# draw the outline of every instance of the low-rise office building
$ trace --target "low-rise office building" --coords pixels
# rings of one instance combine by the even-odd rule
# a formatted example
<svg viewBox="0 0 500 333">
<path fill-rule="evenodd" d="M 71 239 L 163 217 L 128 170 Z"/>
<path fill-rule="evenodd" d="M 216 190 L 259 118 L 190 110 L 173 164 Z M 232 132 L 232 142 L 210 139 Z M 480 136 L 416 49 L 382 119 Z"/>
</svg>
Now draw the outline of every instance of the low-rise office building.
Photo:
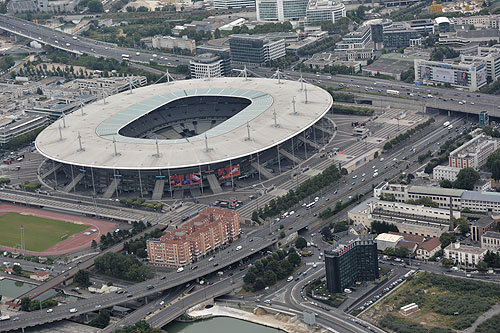
<svg viewBox="0 0 500 333">
<path fill-rule="evenodd" d="M 256 0 L 256 10 L 257 20 L 267 22 L 267 21 L 276 22 L 293 21 L 297 20 L 302 19 L 306 16 L 306 9 L 310 0 Z"/>
<path fill-rule="evenodd" d="M 231 9 L 250 8 L 255 8 L 255 0 L 214 0 L 214 5 L 215 9 Z"/>
<path fill-rule="evenodd" d="M 481 248 L 486 249 L 492 252 L 497 252 L 500 248 L 500 232 L 488 231 L 481 236 Z"/>
<path fill-rule="evenodd" d="M 43 127 L 49 125 L 49 118 L 43 115 L 39 116 L 35 115 L 15 119 L 7 118 L 3 118 L 0 124 L 0 144 L 4 145 L 8 143 L 13 139 L 17 137 L 28 133 L 35 130 Z"/>
<path fill-rule="evenodd" d="M 325 251 L 325 264 L 327 287 L 328 291 L 332 293 L 340 293 L 354 284 L 359 281 L 372 281 L 379 278 L 377 244 L 371 238 L 371 236 L 363 236 L 349 244 L 338 245 L 333 249 Z"/>
<path fill-rule="evenodd" d="M 183 50 L 187 50 L 192 53 L 196 53 L 196 41 L 190 39 L 186 36 L 179 37 L 165 36 L 153 36 L 152 39 L 152 44 L 153 48 L 157 48 L 170 50 L 179 49 Z"/>
<path fill-rule="evenodd" d="M 190 62 L 190 73 L 192 79 L 209 78 L 220 77 L 224 76 L 224 60 L 218 56 L 210 53 L 203 53 L 205 54 L 198 55 L 192 60 Z"/>
<path fill-rule="evenodd" d="M 500 76 L 500 49 L 491 47 L 483 47 L 479 46 L 476 55 L 469 55 L 461 54 L 461 62 L 465 63 L 484 62 L 486 65 L 486 73 L 487 77 L 493 81 L 496 81 Z"/>
<path fill-rule="evenodd" d="M 461 169 L 456 167 L 446 166 L 438 165 L 440 166 L 436 166 L 433 170 L 433 179 L 438 180 L 446 180 L 455 181 L 457 178 L 457 176 Z"/>
<path fill-rule="evenodd" d="M 397 202 L 385 201 L 374 198 L 370 198 L 356 206 L 348 212 L 348 219 L 353 221 L 355 225 L 361 223 L 366 227 L 371 229 L 372 222 L 385 222 L 396 226 L 401 234 L 418 235 L 425 237 L 438 237 L 449 229 L 450 221 L 450 213 L 449 209 L 434 208 Z M 453 211 L 454 218 L 460 218 L 461 215 L 459 211 Z"/>
<path fill-rule="evenodd" d="M 336 44 L 336 50 L 341 50 L 362 49 L 366 49 L 368 45 L 371 41 L 371 27 L 366 25 L 359 27 L 357 31 L 346 34 L 341 41 Z"/>
<path fill-rule="evenodd" d="M 482 248 L 460 244 L 459 242 L 449 244 L 444 250 L 444 254 L 445 258 L 452 260 L 457 265 L 468 267 L 476 267 L 479 262 L 483 260 L 487 250 Z"/>
<path fill-rule="evenodd" d="M 377 242 L 377 248 L 378 250 L 383 252 L 388 248 L 396 248 L 398 242 L 404 239 L 402 235 L 398 235 L 387 233 L 380 233 L 375 239 L 376 244 Z"/>
<path fill-rule="evenodd" d="M 384 48 L 393 49 L 412 47 L 421 45 L 421 38 L 419 32 L 413 29 L 404 27 L 391 27 L 383 30 L 383 42 Z"/>
<path fill-rule="evenodd" d="M 232 62 L 236 63 L 254 65 L 263 65 L 272 61 L 283 57 L 286 55 L 284 39 L 273 40 L 266 36 L 262 36 L 239 34 L 241 35 L 231 35 L 229 40 Z"/>
</svg>

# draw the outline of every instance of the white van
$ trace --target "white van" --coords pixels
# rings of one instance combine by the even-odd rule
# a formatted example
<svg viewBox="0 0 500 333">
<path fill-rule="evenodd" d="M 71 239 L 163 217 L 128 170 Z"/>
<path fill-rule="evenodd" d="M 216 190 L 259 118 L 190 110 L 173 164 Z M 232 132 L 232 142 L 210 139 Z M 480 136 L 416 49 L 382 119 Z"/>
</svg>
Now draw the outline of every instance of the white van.
<svg viewBox="0 0 500 333">
<path fill-rule="evenodd" d="M 183 267 L 179 267 L 177 270 L 177 273 L 183 272 L 184 268 Z"/>
</svg>

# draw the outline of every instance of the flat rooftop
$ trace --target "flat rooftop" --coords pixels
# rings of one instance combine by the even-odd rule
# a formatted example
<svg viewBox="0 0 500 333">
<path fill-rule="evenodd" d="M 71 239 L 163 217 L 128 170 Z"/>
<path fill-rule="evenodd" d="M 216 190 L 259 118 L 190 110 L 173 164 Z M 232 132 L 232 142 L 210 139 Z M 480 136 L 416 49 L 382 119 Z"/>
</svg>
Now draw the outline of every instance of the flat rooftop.
<svg viewBox="0 0 500 333">
<path fill-rule="evenodd" d="M 63 163 L 85 167 L 136 170 L 175 169 L 215 163 L 241 158 L 273 147 L 296 136 L 311 126 L 324 116 L 333 104 L 332 98 L 328 92 L 311 84 L 303 84 L 307 91 L 307 101 L 300 82 L 282 80 L 280 85 L 276 79 L 248 78 L 225 78 L 186 80 L 148 86 L 134 89 L 133 93 L 125 92 L 106 98 L 106 105 L 102 100 L 85 106 L 83 115 L 77 111 L 57 121 L 40 133 L 35 142 L 38 151 L 47 158 Z M 159 157 L 155 140 L 121 136 L 118 132 L 121 128 L 171 101 L 191 96 L 227 96 L 244 98 L 252 102 L 246 108 L 227 120 L 205 132 L 187 139 L 158 140 Z M 274 111 L 276 116 L 279 127 L 274 127 Z M 248 136 L 247 122 L 250 128 L 251 140 L 247 140 Z M 116 140 L 117 157 L 114 153 L 114 144 L 112 140 Z M 296 114 L 294 114 L 292 100 L 295 100 Z M 205 134 L 210 150 L 206 151 Z"/>
</svg>

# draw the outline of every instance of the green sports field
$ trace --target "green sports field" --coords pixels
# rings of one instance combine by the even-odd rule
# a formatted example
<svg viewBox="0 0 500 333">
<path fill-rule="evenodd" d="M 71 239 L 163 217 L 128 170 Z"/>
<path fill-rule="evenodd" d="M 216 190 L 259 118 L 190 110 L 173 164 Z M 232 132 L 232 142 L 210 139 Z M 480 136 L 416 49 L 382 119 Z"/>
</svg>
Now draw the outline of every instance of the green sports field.
<svg viewBox="0 0 500 333">
<path fill-rule="evenodd" d="M 88 225 L 70 223 L 65 221 L 55 220 L 10 212 L 0 216 L 0 245 L 15 248 L 20 248 L 21 238 L 20 226 L 24 224 L 24 233 L 26 250 L 31 251 L 41 252 L 51 247 L 72 235 L 87 229 Z"/>
</svg>

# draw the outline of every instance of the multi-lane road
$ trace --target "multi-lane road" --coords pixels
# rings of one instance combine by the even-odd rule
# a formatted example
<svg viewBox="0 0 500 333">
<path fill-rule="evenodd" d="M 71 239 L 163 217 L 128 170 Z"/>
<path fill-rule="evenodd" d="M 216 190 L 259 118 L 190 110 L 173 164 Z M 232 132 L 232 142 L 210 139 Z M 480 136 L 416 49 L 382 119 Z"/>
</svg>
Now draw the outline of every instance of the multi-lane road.
<svg viewBox="0 0 500 333">
<path fill-rule="evenodd" d="M 45 45 L 49 45 L 56 48 L 76 54 L 87 54 L 98 57 L 113 58 L 121 61 L 124 59 L 123 55 L 127 55 L 131 61 L 146 63 L 153 61 L 161 65 L 173 67 L 183 64 L 184 65 L 189 65 L 190 57 L 138 50 L 119 47 L 115 44 L 106 43 L 90 39 L 72 35 L 24 20 L 5 15 L 0 15 L 0 28 L 11 33 L 33 40 Z"/>
</svg>

